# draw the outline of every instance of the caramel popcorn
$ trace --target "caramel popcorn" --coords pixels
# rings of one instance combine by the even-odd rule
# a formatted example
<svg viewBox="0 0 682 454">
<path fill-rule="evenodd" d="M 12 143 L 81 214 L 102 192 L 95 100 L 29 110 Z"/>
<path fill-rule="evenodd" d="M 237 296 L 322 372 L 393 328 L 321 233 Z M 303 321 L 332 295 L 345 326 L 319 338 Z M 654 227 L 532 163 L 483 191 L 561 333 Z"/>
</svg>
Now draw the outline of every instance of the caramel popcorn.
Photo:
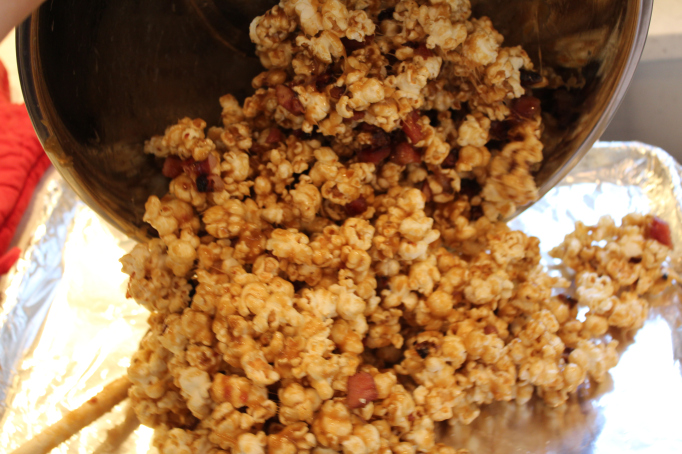
<svg viewBox="0 0 682 454">
<path fill-rule="evenodd" d="M 469 0 L 403 0 L 384 2 L 341 0 L 284 0 L 251 23 L 250 35 L 265 70 L 253 80 L 254 94 L 241 104 L 231 95 L 220 97 L 222 125 L 208 128 L 203 120 L 184 118 L 147 143 L 144 150 L 163 160 L 163 174 L 171 179 L 168 196 L 148 198 L 144 218 L 160 236 L 136 247 L 120 261 L 129 277 L 128 295 L 150 311 L 149 329 L 128 369 L 131 402 L 141 422 L 155 429 L 153 444 L 163 453 L 265 454 L 398 453 L 461 454 L 437 441 L 440 421 L 473 422 L 483 405 L 498 401 L 525 403 L 535 394 L 551 407 L 561 406 L 587 379 L 601 382 L 618 360 L 617 342 L 608 335 L 611 330 L 632 331 L 644 324 L 648 308 L 646 296 L 666 286 L 665 261 L 672 246 L 667 225 L 653 215 L 628 215 L 619 227 L 608 217 L 591 227 L 580 223 L 551 254 L 562 261 L 569 279 L 549 275 L 540 265 L 539 240 L 509 229 L 502 219 L 538 197 L 533 175 L 542 160 L 540 104 L 523 81 L 534 66 L 521 47 L 506 47 L 489 18 L 472 18 Z"/>
</svg>

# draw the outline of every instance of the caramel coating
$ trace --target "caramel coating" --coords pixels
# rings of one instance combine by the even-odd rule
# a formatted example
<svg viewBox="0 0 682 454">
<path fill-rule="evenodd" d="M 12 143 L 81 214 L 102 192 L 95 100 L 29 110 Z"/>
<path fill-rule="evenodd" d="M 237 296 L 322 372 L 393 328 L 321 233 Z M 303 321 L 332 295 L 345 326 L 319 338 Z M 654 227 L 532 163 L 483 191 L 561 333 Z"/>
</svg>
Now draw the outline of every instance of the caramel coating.
<svg viewBox="0 0 682 454">
<path fill-rule="evenodd" d="M 469 0 L 284 0 L 251 23 L 250 35 L 265 70 L 253 80 L 254 93 L 241 106 L 231 94 L 220 98 L 223 125 L 207 128 L 204 120 L 184 118 L 147 143 L 146 152 L 183 161 L 182 172 L 171 179 L 168 196 L 148 199 L 144 220 L 157 230 L 159 238 L 137 246 L 120 261 L 129 277 L 128 294 L 151 312 L 148 332 L 130 363 L 131 401 L 141 422 L 155 429 L 153 444 L 163 453 L 261 454 L 400 453 L 461 454 L 437 442 L 436 423 L 449 420 L 470 423 L 479 415 L 481 406 L 497 401 L 527 402 L 534 393 L 552 407 L 561 405 L 588 377 L 600 383 L 618 360 L 616 341 L 601 342 L 608 329 L 631 331 L 643 325 L 649 306 L 644 296 L 665 286 L 664 263 L 670 249 L 647 236 L 648 217 L 628 215 L 619 228 L 609 217 L 590 227 L 580 223 L 551 254 L 574 272 L 575 300 L 567 294 L 572 282 L 548 275 L 540 266 L 539 240 L 509 229 L 500 219 L 538 196 L 532 173 L 542 160 L 541 116 L 521 107 L 532 94 L 521 85 L 520 71 L 534 68 L 523 48 L 502 46 L 503 39 L 488 18 L 472 18 Z M 359 371 L 371 389 L 371 397 L 352 407 L 346 401 Z M 584 321 L 578 321 L 578 306 L 588 309 Z"/>
</svg>

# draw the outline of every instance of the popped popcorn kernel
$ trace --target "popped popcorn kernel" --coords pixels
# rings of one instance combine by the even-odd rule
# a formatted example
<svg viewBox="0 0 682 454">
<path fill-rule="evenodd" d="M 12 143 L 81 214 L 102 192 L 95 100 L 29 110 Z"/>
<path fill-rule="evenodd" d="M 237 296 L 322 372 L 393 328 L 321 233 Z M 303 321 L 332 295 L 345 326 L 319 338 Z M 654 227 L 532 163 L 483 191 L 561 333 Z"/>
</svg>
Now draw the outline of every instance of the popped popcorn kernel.
<svg viewBox="0 0 682 454">
<path fill-rule="evenodd" d="M 143 219 L 158 232 L 158 238 L 136 246 L 121 260 L 123 271 L 130 276 L 126 294 L 150 311 L 149 328 L 129 366 L 131 403 L 140 421 L 154 429 L 153 445 L 162 453 L 263 454 L 399 453 L 404 454 L 464 454 L 440 443 L 437 428 L 441 421 L 473 422 L 488 403 L 513 401 L 522 406 L 535 394 L 549 407 L 560 407 L 588 379 L 602 383 L 618 360 L 617 343 L 606 334 L 635 331 L 645 322 L 649 307 L 646 297 L 669 284 L 664 263 L 672 246 L 668 225 L 654 215 L 630 214 L 620 224 L 605 216 L 594 227 L 580 223 L 550 254 L 560 260 L 569 278 L 550 276 L 542 266 L 538 239 L 510 229 L 502 220 L 539 196 L 534 176 L 543 160 L 541 103 L 520 79 L 535 68 L 522 47 L 507 47 L 488 17 L 472 17 L 470 0 L 397 0 L 386 3 L 364 0 L 284 0 L 251 22 L 250 36 L 265 70 L 251 81 L 255 92 L 241 103 L 231 94 L 220 97 L 221 124 L 208 128 L 205 120 L 184 118 L 147 142 L 144 151 L 163 161 L 163 174 L 170 179 L 168 195 L 148 198 Z"/>
</svg>

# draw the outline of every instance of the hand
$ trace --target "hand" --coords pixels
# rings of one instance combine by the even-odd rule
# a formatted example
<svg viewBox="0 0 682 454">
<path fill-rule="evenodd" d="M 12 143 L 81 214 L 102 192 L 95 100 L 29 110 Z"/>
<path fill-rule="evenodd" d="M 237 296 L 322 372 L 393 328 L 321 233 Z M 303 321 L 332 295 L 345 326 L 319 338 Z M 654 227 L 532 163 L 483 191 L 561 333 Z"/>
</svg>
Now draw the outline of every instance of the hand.
<svg viewBox="0 0 682 454">
<path fill-rule="evenodd" d="M 11 30 L 18 25 L 34 10 L 41 4 L 43 0 L 0 0 L 0 41 L 4 39 Z"/>
</svg>

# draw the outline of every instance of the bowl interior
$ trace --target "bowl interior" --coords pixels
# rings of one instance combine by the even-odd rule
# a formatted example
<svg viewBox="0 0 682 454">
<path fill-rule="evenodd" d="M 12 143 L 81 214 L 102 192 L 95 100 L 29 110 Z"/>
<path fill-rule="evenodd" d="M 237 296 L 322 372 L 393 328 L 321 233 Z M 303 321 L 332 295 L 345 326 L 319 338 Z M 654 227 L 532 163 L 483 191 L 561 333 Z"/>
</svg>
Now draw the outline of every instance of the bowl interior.
<svg viewBox="0 0 682 454">
<path fill-rule="evenodd" d="M 275 3 L 271 0 L 228 1 L 190 0 L 148 0 L 143 2 L 70 0 L 46 3 L 19 28 L 17 43 L 19 67 L 26 104 L 38 134 L 52 162 L 83 199 L 102 216 L 129 235 L 141 239 L 152 234 L 142 221 L 145 201 L 150 194 L 164 195 L 169 181 L 161 175 L 161 163 L 142 152 L 144 140 L 163 131 L 166 126 L 185 116 L 204 118 L 209 125 L 220 123 L 218 97 L 230 92 L 242 100 L 252 92 L 250 81 L 261 69 L 248 40 L 249 20 Z M 542 195 L 556 184 L 587 151 L 605 129 L 625 91 L 641 53 L 651 13 L 651 0 L 601 0 L 596 2 L 565 0 L 472 0 L 474 15 L 489 15 L 497 29 L 506 37 L 505 45 L 523 45 L 538 68 L 548 68 L 565 77 L 574 77 L 580 82 L 571 89 L 537 91 L 543 109 L 545 160 L 535 176 Z"/>
</svg>

